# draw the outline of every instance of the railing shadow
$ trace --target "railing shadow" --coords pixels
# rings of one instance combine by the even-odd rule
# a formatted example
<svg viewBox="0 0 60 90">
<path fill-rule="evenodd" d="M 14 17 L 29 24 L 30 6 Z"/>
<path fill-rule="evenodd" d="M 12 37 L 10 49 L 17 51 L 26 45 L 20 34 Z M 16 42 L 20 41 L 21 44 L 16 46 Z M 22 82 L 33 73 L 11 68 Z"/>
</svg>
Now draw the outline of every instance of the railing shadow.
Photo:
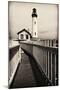
<svg viewBox="0 0 60 90">
<path fill-rule="evenodd" d="M 33 55 L 28 52 L 24 49 L 22 47 L 22 49 L 26 55 L 28 55 L 30 62 L 33 72 L 36 82 L 37 86 L 53 86 L 53 85 L 46 75 L 45 74 L 40 66 L 40 64 L 39 66 L 35 59 Z"/>
</svg>

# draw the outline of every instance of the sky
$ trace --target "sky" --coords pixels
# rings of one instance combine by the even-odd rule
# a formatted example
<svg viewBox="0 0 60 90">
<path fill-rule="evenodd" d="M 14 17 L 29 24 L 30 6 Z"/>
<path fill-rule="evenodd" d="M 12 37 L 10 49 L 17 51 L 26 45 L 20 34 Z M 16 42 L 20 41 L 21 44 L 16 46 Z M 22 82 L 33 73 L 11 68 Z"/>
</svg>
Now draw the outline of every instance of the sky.
<svg viewBox="0 0 60 90">
<path fill-rule="evenodd" d="M 38 17 L 37 18 L 37 28 L 38 36 L 39 38 L 48 39 L 56 39 L 57 38 L 58 26 L 58 8 L 56 4 L 44 4 L 38 3 L 40 4 L 36 3 L 29 3 L 15 2 L 9 2 L 8 20 L 9 35 L 12 39 L 16 39 L 17 37 L 17 32 L 18 32 L 23 29 L 25 28 L 25 29 L 29 30 L 30 34 L 32 31 L 32 15 L 31 17 L 32 13 L 32 9 L 35 8 L 36 8 Z"/>
</svg>

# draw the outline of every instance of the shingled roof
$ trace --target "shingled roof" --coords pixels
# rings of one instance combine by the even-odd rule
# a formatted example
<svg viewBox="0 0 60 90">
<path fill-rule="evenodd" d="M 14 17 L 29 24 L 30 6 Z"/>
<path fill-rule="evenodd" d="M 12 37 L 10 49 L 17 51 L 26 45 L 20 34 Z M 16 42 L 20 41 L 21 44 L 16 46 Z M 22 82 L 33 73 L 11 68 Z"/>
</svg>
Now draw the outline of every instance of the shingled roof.
<svg viewBox="0 0 60 90">
<path fill-rule="evenodd" d="M 31 33 L 24 28 L 25 29 L 23 29 L 16 34 L 20 34 L 20 33 L 25 31 L 26 32 L 31 36 L 29 37 L 32 37 Z"/>
</svg>

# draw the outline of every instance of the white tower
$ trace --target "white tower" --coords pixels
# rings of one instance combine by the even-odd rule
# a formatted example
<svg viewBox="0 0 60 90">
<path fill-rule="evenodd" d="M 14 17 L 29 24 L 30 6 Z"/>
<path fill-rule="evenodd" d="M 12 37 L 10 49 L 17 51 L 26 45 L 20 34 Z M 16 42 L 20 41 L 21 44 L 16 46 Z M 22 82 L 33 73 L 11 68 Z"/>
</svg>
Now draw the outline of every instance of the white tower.
<svg viewBox="0 0 60 90">
<path fill-rule="evenodd" d="M 37 15 L 36 10 L 37 9 L 33 8 L 32 17 L 32 36 L 33 38 L 37 38 L 38 37 L 37 30 Z"/>
</svg>

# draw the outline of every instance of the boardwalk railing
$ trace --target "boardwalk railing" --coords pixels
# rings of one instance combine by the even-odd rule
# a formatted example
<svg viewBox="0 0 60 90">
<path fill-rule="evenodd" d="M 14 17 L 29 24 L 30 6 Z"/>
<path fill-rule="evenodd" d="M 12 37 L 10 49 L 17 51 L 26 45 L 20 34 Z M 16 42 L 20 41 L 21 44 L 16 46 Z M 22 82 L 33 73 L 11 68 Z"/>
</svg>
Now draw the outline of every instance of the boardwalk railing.
<svg viewBox="0 0 60 90">
<path fill-rule="evenodd" d="M 58 40 L 56 39 L 51 40 L 47 39 L 45 40 L 41 39 L 40 41 L 42 45 L 55 47 L 58 47 Z"/>
<path fill-rule="evenodd" d="M 16 41 L 12 41 L 11 43 L 10 41 L 9 48 L 9 60 L 8 65 L 9 63 L 8 68 L 8 79 L 9 87 L 12 82 L 16 71 L 19 63 L 20 63 L 21 57 L 20 50 L 20 46 Z M 13 43 L 12 44 L 12 42 L 13 42 Z"/>
<path fill-rule="evenodd" d="M 37 42 L 30 41 L 30 42 L 25 41 L 21 41 L 20 44 L 22 49 L 26 50 L 27 52 L 33 55 L 36 61 L 43 71 L 46 76 L 51 82 L 53 85 L 58 85 L 58 47 L 52 47 L 46 46 L 42 46 Z"/>
</svg>

